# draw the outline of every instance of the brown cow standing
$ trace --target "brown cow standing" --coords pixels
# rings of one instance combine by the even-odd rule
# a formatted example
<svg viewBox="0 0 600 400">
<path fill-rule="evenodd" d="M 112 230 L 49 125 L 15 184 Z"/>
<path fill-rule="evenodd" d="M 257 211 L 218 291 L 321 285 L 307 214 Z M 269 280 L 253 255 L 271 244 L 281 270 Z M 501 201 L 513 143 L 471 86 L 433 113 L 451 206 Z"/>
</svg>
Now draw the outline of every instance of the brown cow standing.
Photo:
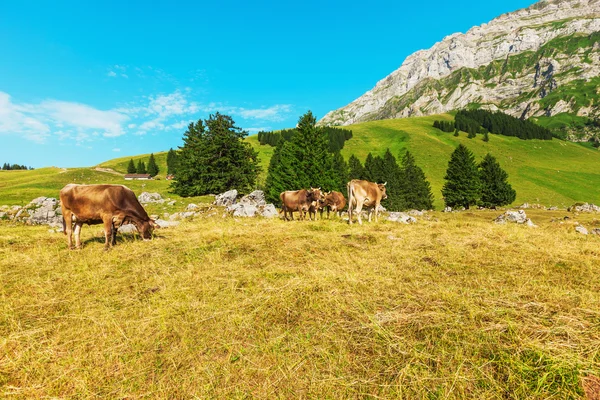
<svg viewBox="0 0 600 400">
<path fill-rule="evenodd" d="M 320 188 L 312 188 L 309 190 L 304 189 L 293 191 L 285 191 L 280 194 L 280 198 L 282 202 L 282 210 L 284 214 L 284 218 L 288 220 L 287 215 L 288 211 L 292 221 L 293 219 L 293 211 L 299 211 L 299 219 L 304 219 L 307 211 L 310 211 L 311 205 L 322 198 L 322 193 Z"/>
<path fill-rule="evenodd" d="M 332 211 L 336 214 L 341 218 L 341 211 L 346 205 L 346 199 L 342 193 L 336 191 L 332 191 L 325 194 L 324 197 L 324 201 L 321 203 L 320 208 L 321 219 L 322 219 L 323 209 L 327 207 L 327 218 L 330 219 L 330 211 Z"/>
<path fill-rule="evenodd" d="M 347 183 L 348 193 L 348 209 L 349 223 L 352 224 L 352 217 L 354 212 L 353 208 L 355 208 L 359 224 L 362 224 L 361 216 L 362 206 L 369 208 L 368 221 L 371 222 L 371 217 L 373 209 L 375 210 L 375 221 L 378 221 L 378 209 L 382 200 L 387 198 L 385 183 L 381 184 L 371 182 L 363 180 L 353 180 Z"/>
<path fill-rule="evenodd" d="M 81 248 L 80 232 L 83 224 L 103 224 L 105 235 L 105 250 L 116 243 L 116 231 L 122 224 L 133 223 L 145 241 L 151 239 L 153 229 L 158 226 L 147 214 L 132 190 L 122 185 L 87 185 L 67 184 L 60 192 L 60 199 L 62 208 L 64 232 L 67 236 L 68 246 L 72 250 L 73 219 L 75 223 L 75 242 L 76 248 Z"/>
</svg>

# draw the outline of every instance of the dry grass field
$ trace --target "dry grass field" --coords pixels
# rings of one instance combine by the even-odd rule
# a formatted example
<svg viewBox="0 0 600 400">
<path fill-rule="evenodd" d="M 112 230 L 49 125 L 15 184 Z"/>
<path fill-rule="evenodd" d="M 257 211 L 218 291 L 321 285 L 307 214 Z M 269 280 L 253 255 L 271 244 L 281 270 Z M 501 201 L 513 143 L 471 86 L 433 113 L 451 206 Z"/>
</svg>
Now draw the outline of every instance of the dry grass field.
<svg viewBox="0 0 600 400">
<path fill-rule="evenodd" d="M 600 236 L 576 234 L 574 224 L 578 220 L 589 228 L 600 226 L 597 214 L 576 215 L 562 211 L 528 210 L 528 215 L 539 227 L 494 224 L 490 221 L 501 212 L 479 211 L 446 214 L 432 211 L 412 226 L 384 222 L 350 226 L 338 220 L 309 222 L 211 217 L 197 218 L 175 228 L 159 230 L 151 243 L 123 234 L 112 251 L 102 252 L 103 240 L 100 227 L 83 227 L 84 250 L 67 251 L 64 235 L 48 232 L 48 227 L 29 227 L 0 220 L 0 398 L 125 398 L 129 399 L 264 398 L 546 399 L 585 398 L 584 383 L 591 388 L 600 373 Z"/>
</svg>

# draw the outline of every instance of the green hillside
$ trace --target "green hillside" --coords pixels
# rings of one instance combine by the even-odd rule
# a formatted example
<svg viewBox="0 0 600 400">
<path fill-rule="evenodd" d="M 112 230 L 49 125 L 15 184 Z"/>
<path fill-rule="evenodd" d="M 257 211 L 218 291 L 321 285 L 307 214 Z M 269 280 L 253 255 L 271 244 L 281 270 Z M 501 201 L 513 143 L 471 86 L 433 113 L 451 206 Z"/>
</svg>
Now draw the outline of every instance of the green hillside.
<svg viewBox="0 0 600 400">
<path fill-rule="evenodd" d="M 131 159 L 133 159 L 136 166 L 139 160 L 143 161 L 147 166 L 150 154 L 142 154 L 144 155 L 131 156 L 123 157 L 109 160 L 98 165 L 98 167 L 105 168 L 109 168 L 113 169 L 118 172 L 123 173 L 127 173 L 127 167 Z M 167 166 L 166 160 L 168 151 L 163 152 L 153 153 L 155 158 L 156 163 L 159 168 L 159 173 L 157 176 L 160 178 L 166 176 Z"/>
<path fill-rule="evenodd" d="M 579 201 L 600 203 L 600 153 L 596 150 L 574 143 L 563 141 L 521 140 L 517 138 L 495 135 L 490 135 L 490 142 L 483 142 L 481 135 L 474 139 L 468 139 L 466 132 L 457 137 L 433 128 L 433 121 L 443 119 L 452 120 L 450 113 L 440 116 L 435 116 L 375 121 L 348 126 L 353 132 L 353 138 L 347 141 L 342 153 L 347 160 L 354 153 L 363 163 L 369 151 L 376 155 L 383 155 L 388 147 L 396 157 L 407 149 L 411 151 L 431 182 L 437 209 L 443 205 L 441 193 L 445 172 L 451 153 L 460 142 L 474 152 L 478 161 L 488 152 L 497 158 L 501 165 L 509 173 L 509 181 L 517 191 L 516 205 L 526 202 L 565 207 Z M 260 152 L 261 162 L 264 166 L 263 180 L 273 148 L 269 146 L 261 146 L 254 135 L 247 140 Z"/>
<path fill-rule="evenodd" d="M 516 138 L 490 134 L 490 141 L 485 143 L 480 136 L 469 140 L 463 132 L 458 138 L 433 128 L 433 121 L 437 119 L 453 119 L 450 113 L 440 116 L 374 121 L 348 126 L 353 132 L 353 138 L 347 141 L 342 153 L 347 160 L 352 153 L 364 162 L 367 154 L 382 155 L 388 147 L 397 157 L 407 149 L 411 151 L 431 182 L 437 209 L 443 206 L 441 191 L 450 154 L 460 142 L 473 151 L 479 161 L 488 152 L 495 156 L 509 175 L 509 181 L 517 191 L 516 205 L 526 202 L 565 207 L 577 202 L 592 202 L 600 205 L 600 153 L 596 150 L 582 145 L 564 141 L 521 140 Z M 144 191 L 159 192 L 166 196 L 177 198 L 174 194 L 168 193 L 170 182 L 164 179 L 166 168 L 166 152 L 154 153 L 160 172 L 156 181 L 125 181 L 122 176 L 130 159 L 147 161 L 149 154 L 112 159 L 94 167 L 70 169 L 46 168 L 29 171 L 0 171 L 0 204 L 26 204 L 32 199 L 40 196 L 57 197 L 60 189 L 67 183 L 116 183 L 125 184 L 137 193 Z M 262 167 L 261 184 L 265 179 L 270 158 L 273 153 L 274 147 L 260 145 L 255 135 L 246 139 L 259 153 Z M 116 173 L 97 171 L 96 167 L 113 169 Z"/>
</svg>

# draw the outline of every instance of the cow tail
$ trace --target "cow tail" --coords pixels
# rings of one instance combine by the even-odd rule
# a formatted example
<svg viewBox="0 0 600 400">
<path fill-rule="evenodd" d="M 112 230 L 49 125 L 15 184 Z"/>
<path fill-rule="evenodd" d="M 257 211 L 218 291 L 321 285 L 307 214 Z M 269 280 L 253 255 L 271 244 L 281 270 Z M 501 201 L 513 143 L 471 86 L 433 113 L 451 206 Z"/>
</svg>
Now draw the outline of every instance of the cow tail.
<svg viewBox="0 0 600 400">
<path fill-rule="evenodd" d="M 352 187 L 353 189 L 352 181 L 351 181 L 347 183 L 348 201 L 348 213 L 349 221 L 351 224 L 352 214 L 352 204 L 353 192 Z"/>
</svg>

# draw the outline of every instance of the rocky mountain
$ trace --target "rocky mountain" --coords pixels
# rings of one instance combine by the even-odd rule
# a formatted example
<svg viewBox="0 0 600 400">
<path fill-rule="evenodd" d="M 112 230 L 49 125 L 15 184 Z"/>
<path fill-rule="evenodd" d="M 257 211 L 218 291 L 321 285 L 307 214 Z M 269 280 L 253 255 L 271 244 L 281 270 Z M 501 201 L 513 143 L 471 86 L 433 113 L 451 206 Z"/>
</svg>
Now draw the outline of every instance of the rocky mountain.
<svg viewBox="0 0 600 400">
<path fill-rule="evenodd" d="M 345 107 L 330 112 L 320 121 L 319 125 L 346 125 L 364 121 L 436 114 L 467 107 L 480 107 L 494 110 L 499 109 L 511 115 L 524 118 L 550 116 L 565 113 L 579 116 L 600 117 L 600 0 L 543 0 L 525 9 L 502 15 L 489 23 L 470 29 L 467 33 L 449 35 L 430 49 L 416 52 L 407 58 L 399 69 L 377 83 L 375 87 Z"/>
</svg>

